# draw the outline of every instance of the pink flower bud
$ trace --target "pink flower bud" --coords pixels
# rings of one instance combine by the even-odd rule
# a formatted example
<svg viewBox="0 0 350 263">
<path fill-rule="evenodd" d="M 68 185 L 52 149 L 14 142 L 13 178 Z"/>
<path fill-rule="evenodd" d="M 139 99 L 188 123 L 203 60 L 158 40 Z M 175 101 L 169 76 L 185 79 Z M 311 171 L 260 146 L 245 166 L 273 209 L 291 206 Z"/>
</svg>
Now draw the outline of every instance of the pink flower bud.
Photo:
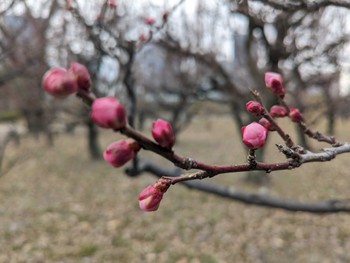
<svg viewBox="0 0 350 263">
<path fill-rule="evenodd" d="M 126 112 L 122 104 L 114 97 L 104 97 L 95 99 L 92 105 L 90 114 L 90 118 L 99 126 L 105 128 L 111 128 L 117 130 L 124 128 L 126 125 Z"/>
<path fill-rule="evenodd" d="M 275 118 L 276 117 L 284 117 L 288 115 L 287 109 L 286 108 L 282 106 L 275 105 L 270 108 L 270 112 L 269 112 L 271 116 Z"/>
<path fill-rule="evenodd" d="M 266 118 L 262 118 L 259 120 L 259 124 L 263 126 L 268 130 L 271 131 L 275 131 L 275 129 L 271 123 Z"/>
<path fill-rule="evenodd" d="M 161 119 L 156 120 L 158 121 L 153 122 L 152 127 L 152 135 L 156 142 L 163 147 L 168 148 L 172 148 L 175 142 L 175 137 L 170 123 Z"/>
<path fill-rule="evenodd" d="M 91 86 L 91 80 L 90 75 L 87 69 L 84 65 L 81 64 L 76 62 L 72 62 L 70 65 L 69 71 L 73 73 L 75 75 L 77 82 L 78 86 L 80 89 L 89 90 Z"/>
<path fill-rule="evenodd" d="M 114 0 L 107 0 L 107 5 L 112 8 L 116 8 L 117 6 L 117 2 Z"/>
<path fill-rule="evenodd" d="M 290 119 L 294 122 L 299 122 L 303 121 L 303 117 L 299 110 L 300 109 L 295 108 L 291 108 L 290 111 L 289 115 Z"/>
<path fill-rule="evenodd" d="M 242 135 L 243 139 L 243 143 L 250 149 L 255 149 L 259 148 L 263 146 L 266 140 L 268 131 L 265 127 L 256 122 L 252 122 L 252 123 L 248 125 L 241 128 Z"/>
<path fill-rule="evenodd" d="M 165 192 L 166 192 L 170 185 L 165 181 L 161 178 L 154 185 L 150 185 L 146 187 L 146 188 L 142 190 L 138 197 L 139 205 L 139 206 L 141 210 L 149 212 L 157 210 Z"/>
<path fill-rule="evenodd" d="M 279 97 L 283 98 L 285 94 L 285 89 L 283 85 L 283 79 L 281 75 L 277 73 L 271 72 L 266 72 L 265 75 L 265 83 L 268 88 Z"/>
<path fill-rule="evenodd" d="M 56 97 L 60 97 L 62 98 L 76 92 L 78 88 L 75 77 L 72 73 L 61 67 L 54 67 L 47 71 L 44 75 L 42 81 L 42 86 L 45 91 L 52 95 Z"/>
<path fill-rule="evenodd" d="M 139 202 L 139 206 L 141 210 L 149 212 L 157 210 L 161 201 L 163 197 L 163 193 L 157 189 L 154 185 L 150 185 L 143 189 L 140 194 L 138 198 Z"/>
<path fill-rule="evenodd" d="M 148 17 L 144 18 L 144 23 L 151 26 L 152 25 L 155 23 L 155 19 L 152 17 Z"/>
<path fill-rule="evenodd" d="M 258 116 L 263 112 L 263 108 L 261 104 L 257 101 L 248 101 L 246 104 L 246 110 L 251 113 L 257 116 Z"/>
<path fill-rule="evenodd" d="M 103 155 L 104 159 L 110 164 L 115 167 L 119 167 L 123 165 L 135 157 L 137 152 L 140 150 L 140 146 L 137 142 L 132 139 L 124 139 L 126 140 L 121 140 L 111 143 L 104 152 Z"/>
<path fill-rule="evenodd" d="M 72 4 L 73 0 L 66 0 L 65 3 L 65 9 L 68 10 L 72 10 L 73 8 Z"/>
<path fill-rule="evenodd" d="M 147 40 L 147 39 L 146 35 L 142 32 L 143 33 L 140 33 L 139 37 L 139 41 L 142 42 L 146 42 Z"/>
</svg>

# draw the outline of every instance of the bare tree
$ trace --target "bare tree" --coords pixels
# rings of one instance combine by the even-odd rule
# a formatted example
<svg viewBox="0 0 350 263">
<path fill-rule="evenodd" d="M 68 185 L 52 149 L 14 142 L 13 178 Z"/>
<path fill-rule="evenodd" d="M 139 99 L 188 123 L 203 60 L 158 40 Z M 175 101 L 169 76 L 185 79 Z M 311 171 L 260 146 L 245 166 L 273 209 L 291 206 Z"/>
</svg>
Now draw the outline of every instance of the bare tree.
<svg viewBox="0 0 350 263">
<path fill-rule="evenodd" d="M 47 136 L 49 144 L 53 143 L 52 133 L 49 128 L 49 124 L 52 119 L 53 109 L 47 101 L 45 95 L 41 89 L 41 76 L 48 68 L 45 55 L 46 39 L 45 35 L 49 27 L 49 20 L 51 15 L 57 7 L 56 1 L 51 6 L 41 5 L 49 12 L 46 17 L 38 17 L 25 1 L 12 1 L 10 5 L 4 10 L 1 18 L 0 29 L 1 38 L 0 43 L 1 51 L 2 55 L 0 84 L 2 85 L 2 92 L 7 92 L 8 96 L 2 97 L 2 100 L 6 100 L 8 104 L 12 104 L 12 108 L 19 108 L 27 122 L 28 130 L 36 136 L 43 131 Z M 20 5 L 24 8 L 22 13 L 17 15 L 14 11 Z"/>
</svg>

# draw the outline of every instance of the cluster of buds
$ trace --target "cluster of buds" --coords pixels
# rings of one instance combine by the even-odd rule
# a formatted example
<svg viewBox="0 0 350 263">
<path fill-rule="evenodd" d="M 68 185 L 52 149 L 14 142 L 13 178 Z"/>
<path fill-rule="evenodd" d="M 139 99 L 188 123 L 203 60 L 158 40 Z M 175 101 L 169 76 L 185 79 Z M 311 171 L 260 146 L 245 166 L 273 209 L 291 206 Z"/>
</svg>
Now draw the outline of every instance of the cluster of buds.
<svg viewBox="0 0 350 263">
<path fill-rule="evenodd" d="M 73 61 L 68 69 L 61 67 L 55 67 L 49 70 L 43 75 L 42 86 L 44 90 L 55 97 L 62 98 L 80 91 L 84 94 L 90 94 L 91 84 L 90 74 L 85 66 Z M 97 125 L 102 128 L 112 129 L 115 131 L 121 131 L 127 127 L 127 114 L 123 105 L 114 97 L 102 97 L 96 99 L 92 96 L 91 103 L 90 119 Z M 113 142 L 106 149 L 103 154 L 104 160 L 114 167 L 121 167 L 129 161 L 135 158 L 143 143 L 129 138 Z M 159 179 L 154 185 L 150 185 L 141 192 L 139 196 L 139 200 L 140 208 L 145 211 L 156 211 L 163 196 L 170 184 L 165 180 Z M 152 129 L 152 135 L 155 141 L 162 147 L 167 150 L 171 150 L 175 142 L 175 136 L 172 127 L 170 123 L 159 118 L 157 121 L 153 122 Z M 150 25 L 154 23 L 154 19 L 149 18 L 145 23 Z M 109 4 L 114 2 L 109 0 Z"/>
<path fill-rule="evenodd" d="M 43 77 L 42 84 L 44 90 L 50 94 L 55 97 L 62 98 L 67 97 L 68 95 L 76 93 L 80 89 L 86 91 L 90 89 L 91 84 L 91 80 L 90 75 L 87 69 L 84 65 L 75 62 L 71 62 L 69 69 L 61 67 L 55 67 L 46 72 Z"/>
<path fill-rule="evenodd" d="M 269 72 L 265 73 L 265 83 L 268 88 L 278 97 L 283 100 L 283 99 L 285 95 L 285 88 L 284 88 L 282 75 L 272 72 Z M 276 105 L 275 105 L 271 107 L 270 111 L 270 115 L 275 118 L 276 117 L 284 117 L 289 116 L 290 119 L 294 122 L 299 122 L 303 121 L 303 119 L 302 115 L 298 109 L 297 108 L 293 108 L 288 111 L 285 107 Z"/>
<path fill-rule="evenodd" d="M 110 129 L 126 134 L 130 134 L 130 127 L 127 126 L 127 113 L 123 105 L 114 97 L 108 97 L 96 98 L 91 96 L 91 81 L 89 72 L 85 66 L 76 62 L 72 62 L 69 68 L 57 67 L 50 69 L 43 77 L 42 85 L 44 90 L 56 97 L 62 98 L 77 92 L 80 97 L 88 96 L 91 107 L 90 118 L 97 125 L 102 128 Z M 276 95 L 283 106 L 279 105 L 273 105 L 268 112 L 259 101 L 250 101 L 246 103 L 246 110 L 256 116 L 263 116 L 258 122 L 253 122 L 241 128 L 243 142 L 249 149 L 248 161 L 253 165 L 255 160 L 255 150 L 264 146 L 269 131 L 277 130 L 280 134 L 281 130 L 273 118 L 289 117 L 294 122 L 303 122 L 303 116 L 297 108 L 293 108 L 289 109 L 284 102 L 285 90 L 282 80 L 282 75 L 275 73 L 269 72 L 265 74 L 266 86 Z M 152 145 L 152 147 L 162 147 L 162 152 L 167 152 L 171 151 L 175 143 L 175 137 L 174 132 L 170 123 L 162 119 L 158 119 L 152 123 L 151 135 L 157 144 L 152 143 L 141 137 L 135 137 L 119 140 L 112 143 L 107 147 L 103 154 L 105 161 L 114 167 L 121 167 L 129 161 L 135 158 L 142 147 L 147 149 L 147 145 Z M 147 186 L 139 195 L 138 199 L 141 210 L 146 211 L 153 211 L 157 210 L 164 194 L 172 183 L 169 179 L 161 178 L 154 184 Z M 154 19 L 149 17 L 143 21 L 150 26 L 156 23 Z M 108 1 L 108 3 L 114 3 L 114 1 Z"/>
<path fill-rule="evenodd" d="M 250 113 L 256 116 L 263 116 L 259 121 L 259 123 L 254 122 L 246 126 L 242 127 L 242 131 L 243 143 L 246 144 L 249 149 L 255 149 L 259 148 L 263 146 L 267 137 L 267 131 L 275 131 L 276 127 L 266 118 L 265 118 L 267 114 L 272 118 L 277 118 L 288 117 L 294 122 L 303 122 L 303 117 L 299 110 L 296 108 L 289 109 L 284 106 L 278 105 L 273 105 L 270 109 L 268 114 L 260 102 L 256 101 L 248 101 L 246 104 L 246 110 Z M 265 81 L 266 87 L 270 89 L 279 99 L 279 100 L 283 101 L 285 94 L 285 89 L 283 83 L 283 79 L 281 75 L 277 73 L 271 72 L 267 72 L 265 75 Z"/>
</svg>

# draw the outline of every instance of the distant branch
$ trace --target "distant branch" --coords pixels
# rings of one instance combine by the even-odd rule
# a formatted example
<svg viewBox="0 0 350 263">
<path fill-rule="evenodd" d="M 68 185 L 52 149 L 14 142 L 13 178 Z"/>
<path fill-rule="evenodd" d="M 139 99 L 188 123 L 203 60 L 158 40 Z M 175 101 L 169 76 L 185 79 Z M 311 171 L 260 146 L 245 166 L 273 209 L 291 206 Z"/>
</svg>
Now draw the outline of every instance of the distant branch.
<svg viewBox="0 0 350 263">
<path fill-rule="evenodd" d="M 347 8 L 350 8 L 350 2 L 346 0 L 332 0 L 310 1 L 306 0 L 304 1 L 302 0 L 292 1 L 264 0 L 248 0 L 251 2 L 260 2 L 268 5 L 272 7 L 273 8 L 288 12 L 292 12 L 305 9 L 306 10 L 311 11 L 315 11 L 321 8 L 329 6 L 335 6 Z"/>
</svg>

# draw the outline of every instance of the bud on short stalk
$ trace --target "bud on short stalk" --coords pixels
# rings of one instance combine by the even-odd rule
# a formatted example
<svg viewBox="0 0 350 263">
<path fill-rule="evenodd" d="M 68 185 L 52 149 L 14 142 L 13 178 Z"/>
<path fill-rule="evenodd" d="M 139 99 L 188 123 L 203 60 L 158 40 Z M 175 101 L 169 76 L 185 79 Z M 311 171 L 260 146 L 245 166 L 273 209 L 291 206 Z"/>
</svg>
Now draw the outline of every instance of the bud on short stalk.
<svg viewBox="0 0 350 263">
<path fill-rule="evenodd" d="M 259 120 L 259 124 L 266 128 L 269 131 L 275 131 L 275 129 L 273 125 L 265 118 L 262 118 Z"/>
<path fill-rule="evenodd" d="M 243 143 L 250 149 L 255 149 L 263 147 L 264 144 L 266 140 L 268 131 L 265 127 L 260 124 L 256 122 L 252 122 L 252 123 L 248 125 L 241 128 L 242 135 L 243 139 Z"/>
<path fill-rule="evenodd" d="M 157 210 L 165 192 L 166 192 L 170 185 L 167 182 L 167 181 L 161 178 L 155 184 L 147 186 L 146 188 L 142 190 L 138 197 L 139 205 L 140 209 L 144 211 L 149 212 L 155 211 Z"/>
<path fill-rule="evenodd" d="M 277 73 L 271 72 L 266 72 L 265 75 L 265 83 L 268 88 L 275 94 L 281 98 L 284 98 L 285 94 L 285 89 L 283 85 L 283 79 L 281 75 Z"/>
<path fill-rule="evenodd" d="M 299 122 L 303 121 L 303 117 L 299 110 L 300 109 L 295 108 L 291 108 L 289 115 L 290 119 L 294 122 Z"/>
<path fill-rule="evenodd" d="M 146 38 L 145 32 L 144 34 L 143 32 L 139 34 L 139 41 L 142 42 L 146 42 L 147 40 L 147 36 Z"/>
<path fill-rule="evenodd" d="M 246 104 L 246 110 L 250 113 L 255 114 L 253 115 L 258 116 L 263 113 L 263 108 L 261 104 L 257 101 L 248 101 Z"/>
<path fill-rule="evenodd" d="M 42 85 L 43 89 L 54 97 L 63 98 L 67 96 L 76 92 L 78 88 L 78 86 L 75 77 L 72 73 L 61 67 L 54 67 L 46 72 L 43 77 L 42 81 Z"/>
<path fill-rule="evenodd" d="M 144 18 L 144 23 L 151 26 L 152 25 L 155 23 L 155 19 L 152 17 L 148 17 Z"/>
<path fill-rule="evenodd" d="M 129 161 L 135 158 L 135 157 L 137 153 L 140 149 L 140 147 L 139 143 L 132 139 L 123 139 L 125 140 L 120 140 L 112 143 L 107 147 L 103 154 L 104 159 L 110 164 L 114 167 L 120 167 L 122 166 Z"/>
<path fill-rule="evenodd" d="M 126 126 L 126 112 L 122 104 L 114 97 L 105 97 L 101 98 L 95 99 L 92 105 L 90 114 L 90 118 L 99 126 L 103 128 L 111 128 L 116 130 L 120 130 Z"/>
<path fill-rule="evenodd" d="M 112 8 L 116 8 L 117 6 L 117 1 L 115 0 L 107 0 L 107 5 Z"/>
<path fill-rule="evenodd" d="M 81 64 L 76 62 L 72 62 L 70 65 L 69 71 L 72 72 L 76 79 L 78 86 L 79 89 L 88 90 L 90 89 L 91 85 L 91 80 L 90 75 L 87 69 L 84 65 Z"/>
<path fill-rule="evenodd" d="M 275 118 L 278 117 L 284 117 L 288 115 L 288 112 L 286 108 L 282 106 L 275 105 L 271 107 L 269 112 L 271 116 Z"/>
<path fill-rule="evenodd" d="M 152 135 L 156 142 L 163 147 L 171 149 L 173 146 L 175 142 L 175 136 L 173 132 L 173 130 L 170 123 L 161 119 L 156 120 L 158 121 L 153 122 L 152 127 Z"/>
</svg>

